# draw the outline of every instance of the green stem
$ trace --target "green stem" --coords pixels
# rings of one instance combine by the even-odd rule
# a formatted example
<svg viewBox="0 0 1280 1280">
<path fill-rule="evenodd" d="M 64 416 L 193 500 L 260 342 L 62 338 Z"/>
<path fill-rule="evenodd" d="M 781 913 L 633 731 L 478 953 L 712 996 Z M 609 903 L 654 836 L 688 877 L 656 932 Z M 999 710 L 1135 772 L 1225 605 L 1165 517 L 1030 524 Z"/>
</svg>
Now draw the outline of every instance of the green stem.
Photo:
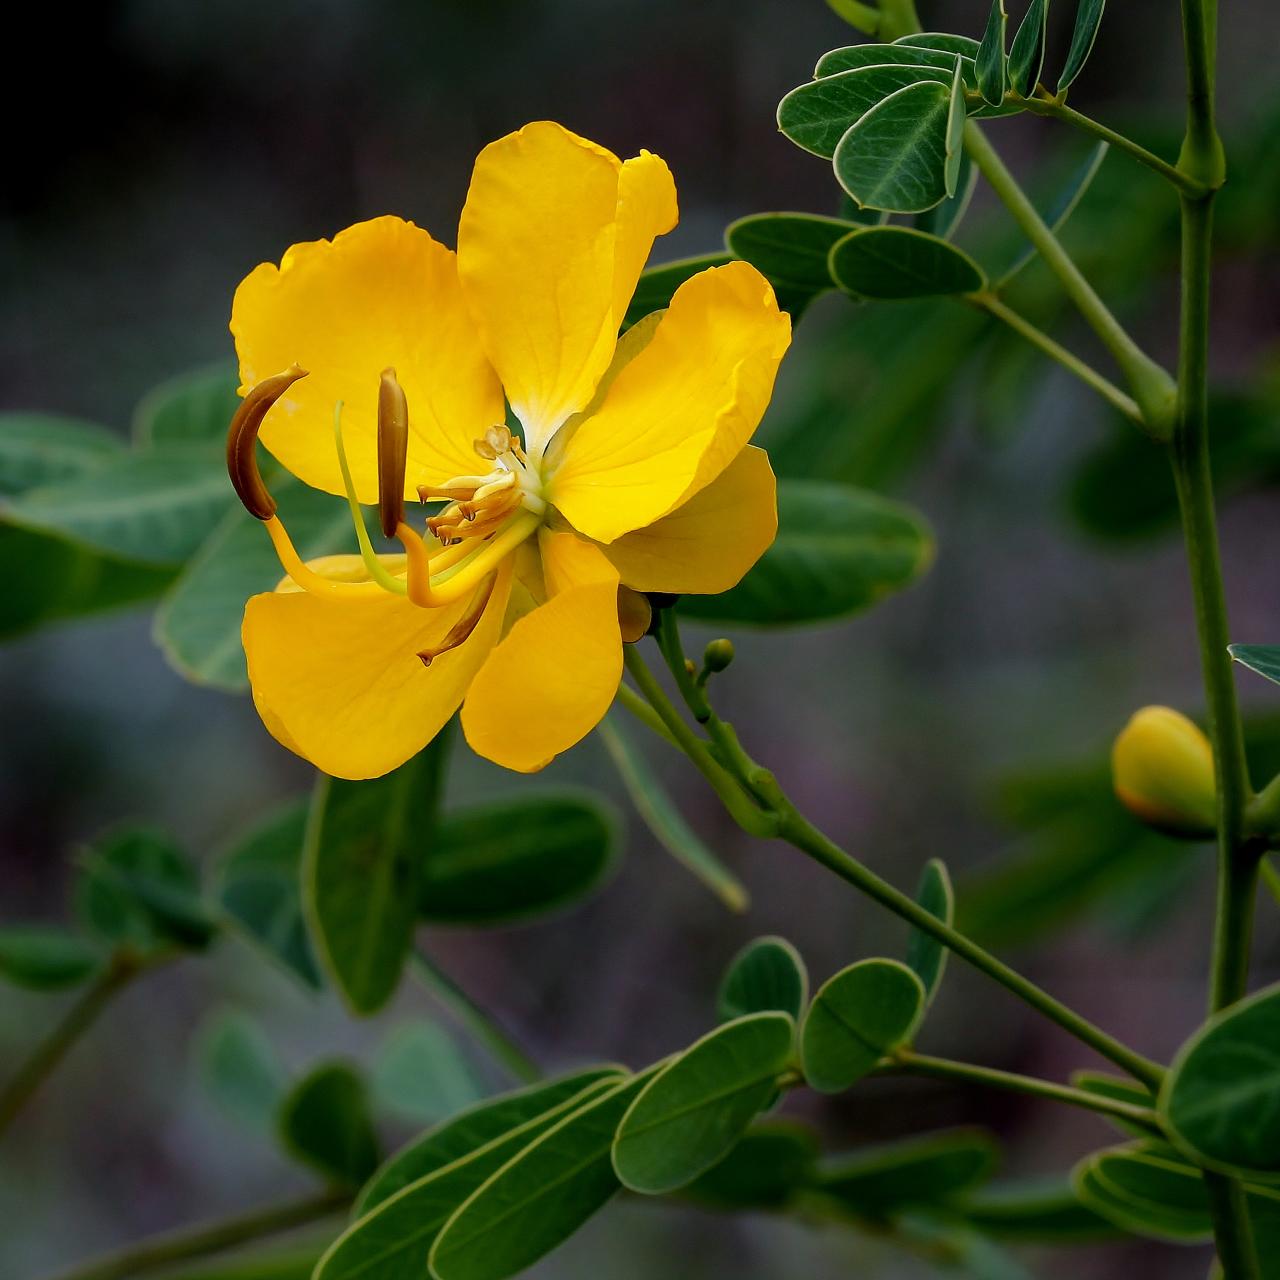
<svg viewBox="0 0 1280 1280">
<path fill-rule="evenodd" d="M 544 1072 L 511 1035 L 503 1028 L 419 947 L 410 957 L 411 968 L 415 975 L 458 1019 L 514 1077 L 524 1083 L 534 1083 L 544 1078 Z"/>
<path fill-rule="evenodd" d="M 671 733 L 663 721 L 648 703 L 626 684 L 621 683 L 615 696 L 616 701 L 636 719 L 671 745 L 680 750 L 681 745 Z"/>
<path fill-rule="evenodd" d="M 1153 170 L 1172 184 L 1182 193 L 1198 198 L 1206 194 L 1208 188 L 1201 182 L 1124 135 L 1068 106 L 1066 102 L 1041 91 L 1041 95 L 1023 101 L 1026 108 L 1032 113 L 1060 120 L 1109 143 Z"/>
<path fill-rule="evenodd" d="M 1155 1091 L 1164 1077 L 1164 1068 L 1135 1052 L 1071 1009 L 851 857 L 802 816 L 786 798 L 780 795 L 781 815 L 780 836 L 916 928 L 934 938 L 1082 1042 Z"/>
<path fill-rule="evenodd" d="M 1133 399 L 1089 364 L 1066 349 L 1032 323 L 1006 305 L 992 293 L 968 295 L 967 301 L 998 319 L 1098 393 L 1124 415 L 1141 425 L 1143 421 L 1142 411 Z"/>
<path fill-rule="evenodd" d="M 164 1234 L 62 1273 L 56 1280 L 130 1280 L 177 1263 L 217 1253 L 327 1217 L 350 1203 L 350 1195 L 344 1191 L 331 1190 L 313 1196 L 196 1227 Z"/>
<path fill-rule="evenodd" d="M 624 659 L 627 670 L 635 681 L 641 693 L 659 716 L 672 738 L 708 781 L 739 825 L 752 834 L 767 836 L 776 834 L 776 823 L 770 813 L 760 808 L 734 777 L 711 756 L 707 743 L 686 724 L 649 669 L 635 645 L 624 646 Z"/>
<path fill-rule="evenodd" d="M 1251 797 L 1242 726 L 1228 646 L 1229 627 L 1221 567 L 1208 446 L 1208 331 L 1212 218 L 1212 198 L 1182 201 L 1182 301 L 1178 420 L 1170 453 L 1181 514 L 1196 622 L 1218 794 L 1219 891 L 1210 998 L 1211 1012 L 1226 1007 L 1245 994 L 1253 896 L 1261 848 L 1246 835 L 1246 811 Z"/>
<path fill-rule="evenodd" d="M 1120 1119 L 1141 1127 L 1156 1137 L 1163 1137 L 1155 1112 L 1148 1108 L 1106 1097 L 1080 1089 L 1020 1074 L 916 1053 L 912 1051 L 899 1051 L 883 1069 L 955 1080 L 1017 1092 L 1032 1096 L 1050 1099 Z"/>
<path fill-rule="evenodd" d="M 84 990 L 53 1030 L 35 1049 L 0 1093 L 0 1134 L 4 1133 L 43 1082 L 117 994 L 142 972 L 145 965 L 134 953 L 122 951 L 112 957 L 101 971 Z"/>
<path fill-rule="evenodd" d="M 969 120 L 965 126 L 965 146 L 975 164 L 1061 284 L 1070 299 L 1110 351 L 1127 380 L 1150 434 L 1167 440 L 1172 428 L 1176 399 L 1175 385 L 1167 372 L 1141 350 L 1090 285 L 1011 174 L 976 122 Z"/>
<path fill-rule="evenodd" d="M 1153 1090 L 1159 1087 L 1165 1069 L 1133 1051 L 1054 998 L 846 853 L 799 813 L 771 773 L 750 759 L 729 727 L 708 707 L 703 690 L 694 690 L 690 710 L 706 716 L 705 726 L 714 739 L 720 763 L 711 762 L 713 769 L 741 786 L 734 791 L 738 799 L 749 803 L 756 818 L 765 820 L 757 834 L 782 838 L 980 970 Z M 658 685 L 635 646 L 627 646 L 626 661 L 639 686 L 696 764 L 709 745 L 691 730 Z M 677 637 L 667 636 L 660 648 L 673 669 L 683 665 L 683 657 Z M 732 750 L 719 749 L 721 736 L 727 734 Z"/>
<path fill-rule="evenodd" d="M 1225 177 L 1225 162 L 1222 144 L 1216 129 L 1215 116 L 1215 85 L 1217 0 L 1182 0 L 1183 32 L 1187 78 L 1187 131 L 1179 161 L 1179 168 L 1211 189 L 1220 187 Z"/>
<path fill-rule="evenodd" d="M 1262 1276 L 1257 1260 L 1247 1199 L 1243 1186 L 1238 1180 L 1204 1170 L 1203 1176 L 1208 1197 L 1218 1258 L 1222 1268 L 1223 1280 L 1261 1280 Z"/>
<path fill-rule="evenodd" d="M 1229 631 L 1220 560 L 1208 446 L 1208 365 L 1213 213 L 1212 191 L 1198 199 L 1184 193 L 1181 200 L 1182 252 L 1178 408 L 1171 452 L 1191 579 L 1218 793 L 1218 890 L 1210 982 L 1210 1012 L 1229 1007 L 1246 993 L 1254 901 L 1261 848 L 1247 837 L 1246 815 L 1251 793 L 1231 661 L 1227 649 Z M 1188 84 L 1187 132 L 1178 166 L 1212 189 L 1221 184 L 1224 174 L 1223 152 L 1214 122 L 1214 79 L 1216 0 L 1183 0 L 1182 10 Z M 1213 1221 L 1216 1245 L 1225 1280 L 1258 1280 L 1260 1272 L 1245 1194 L 1239 1181 L 1207 1172 L 1204 1176 Z"/>
</svg>

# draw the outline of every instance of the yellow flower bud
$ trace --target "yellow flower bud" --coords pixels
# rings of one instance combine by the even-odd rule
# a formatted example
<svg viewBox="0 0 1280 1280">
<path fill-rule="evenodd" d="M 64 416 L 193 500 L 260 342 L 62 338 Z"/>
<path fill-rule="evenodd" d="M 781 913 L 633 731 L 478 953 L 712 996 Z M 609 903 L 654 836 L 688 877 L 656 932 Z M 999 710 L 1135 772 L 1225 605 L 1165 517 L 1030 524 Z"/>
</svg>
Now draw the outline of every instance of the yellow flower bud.
<svg viewBox="0 0 1280 1280">
<path fill-rule="evenodd" d="M 1216 827 L 1215 773 L 1211 745 L 1201 729 L 1180 712 L 1164 706 L 1148 706 L 1136 712 L 1118 736 L 1112 750 L 1113 787 L 1120 801 L 1142 821 L 1168 834 L 1202 839 L 1213 834 Z"/>
</svg>

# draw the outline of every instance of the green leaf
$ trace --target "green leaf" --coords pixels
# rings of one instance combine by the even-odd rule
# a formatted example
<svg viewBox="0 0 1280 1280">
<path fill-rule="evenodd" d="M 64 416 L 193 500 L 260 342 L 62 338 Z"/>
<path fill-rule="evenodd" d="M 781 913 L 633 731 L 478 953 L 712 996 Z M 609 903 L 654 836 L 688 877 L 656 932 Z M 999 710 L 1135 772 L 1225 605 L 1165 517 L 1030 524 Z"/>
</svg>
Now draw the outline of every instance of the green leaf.
<svg viewBox="0 0 1280 1280">
<path fill-rule="evenodd" d="M 206 1089 L 223 1111 L 249 1131 L 270 1133 L 286 1089 L 285 1073 L 271 1043 L 258 1023 L 240 1011 L 225 1009 L 209 1018 L 201 1030 L 197 1049 L 200 1074 Z"/>
<path fill-rule="evenodd" d="M 235 501 L 222 458 L 204 446 L 170 445 L 145 452 L 116 454 L 103 465 L 61 481 L 31 489 L 10 500 L 2 515 L 20 526 L 55 533 L 83 545 L 128 560 L 157 565 L 178 564 L 192 555 Z"/>
<path fill-rule="evenodd" d="M 827 159 L 832 159 L 845 133 L 872 109 L 894 93 L 906 87 L 923 83 L 951 84 L 954 60 L 940 59 L 943 65 L 938 67 L 911 65 L 876 65 L 862 66 L 828 75 L 797 87 L 782 98 L 777 109 L 777 120 L 781 132 L 804 150 Z"/>
<path fill-rule="evenodd" d="M 201 900 L 196 870 L 181 849 L 163 832 L 145 829 L 130 829 L 114 833 L 90 849 L 83 860 L 76 890 L 77 911 L 95 933 L 113 945 L 126 945 L 145 953 L 172 946 L 199 949 L 209 944 L 216 931 L 216 924 Z"/>
<path fill-rule="evenodd" d="M 327 1250 L 316 1269 L 314 1280 L 400 1280 L 427 1275 L 428 1256 L 443 1226 L 467 1199 L 539 1137 L 568 1116 L 576 1114 L 585 1103 L 615 1089 L 616 1077 L 609 1077 L 577 1091 L 554 1106 L 544 1106 L 524 1119 L 515 1119 L 492 1132 L 481 1126 L 453 1133 L 455 1154 L 444 1163 L 434 1164 L 428 1172 L 371 1201 L 368 1190 L 360 1205 L 362 1216 Z M 468 1114 L 478 1121 L 485 1108 L 505 1101 L 499 1099 Z M 395 1165 L 395 1157 L 370 1186 L 380 1186 L 384 1174 Z M 435 1132 L 444 1137 L 451 1125 Z M 466 1123 L 465 1115 L 454 1124 Z"/>
<path fill-rule="evenodd" d="M 983 98 L 992 106 L 1002 103 L 1008 80 L 1006 65 L 1006 31 L 1008 19 L 1004 0 L 993 0 L 986 27 L 975 60 L 977 84 Z"/>
<path fill-rule="evenodd" d="M 181 374 L 157 386 L 142 399 L 134 413 L 133 436 L 141 448 L 173 443 L 224 444 L 231 419 L 242 402 L 237 394 L 238 378 L 233 366 L 220 364 Z"/>
<path fill-rule="evenodd" d="M 952 235 L 967 211 L 977 184 L 978 172 L 966 152 L 960 151 L 959 156 L 959 171 L 955 193 L 930 210 L 913 216 L 913 225 L 916 230 L 946 239 Z"/>
<path fill-rule="evenodd" d="M 946 199 L 954 199 L 959 189 L 961 167 L 964 156 L 963 139 L 967 113 L 961 61 L 957 59 L 950 87 L 950 95 L 945 138 L 945 159 L 944 174 Z"/>
<path fill-rule="evenodd" d="M 709 888 L 730 911 L 745 912 L 750 902 L 748 890 L 691 828 L 627 734 L 622 730 L 619 715 L 611 711 L 597 729 L 637 812 L 651 834 L 666 851 Z"/>
<path fill-rule="evenodd" d="M 998 1161 L 999 1147 L 993 1136 L 982 1129 L 962 1128 L 870 1147 L 820 1162 L 813 1184 L 861 1216 L 883 1219 L 909 1206 L 947 1204 L 989 1178 Z"/>
<path fill-rule="evenodd" d="M 1176 1243 L 1188 1243 L 1211 1239 L 1213 1223 L 1209 1200 L 1201 1169 L 1189 1163 L 1167 1143 L 1148 1141 L 1098 1151 L 1082 1160 L 1073 1171 L 1073 1185 L 1080 1201 L 1116 1226 L 1139 1235 Z M 1276 1243 L 1280 1243 L 1280 1192 L 1273 1187 L 1244 1183 L 1244 1196 L 1264 1280 L 1273 1280 L 1279 1272 L 1275 1252 Z"/>
<path fill-rule="evenodd" d="M 820 57 L 815 67 L 814 78 L 823 78 L 869 67 L 884 67 L 898 65 L 933 69 L 944 73 L 940 80 L 949 84 L 956 59 L 955 51 L 896 42 L 891 44 L 865 43 L 830 50 Z M 972 62 L 974 54 L 963 55 Z"/>
<path fill-rule="evenodd" d="M 985 288 L 987 282 L 981 269 L 968 255 L 945 240 L 912 228 L 886 226 L 856 230 L 843 238 L 830 250 L 830 273 L 842 289 L 857 296 L 876 299 L 898 299 L 978 293 Z"/>
<path fill-rule="evenodd" d="M 868 111 L 845 132 L 832 156 L 836 177 L 843 189 L 860 205 L 891 212 L 916 213 L 930 209 L 949 195 L 947 160 L 951 129 L 952 92 L 946 85 L 930 80 L 900 88 Z"/>
<path fill-rule="evenodd" d="M 682 259 L 650 267 L 642 273 L 624 318 L 623 329 L 630 328 L 646 315 L 667 307 L 679 286 L 703 270 L 728 263 L 732 258 L 729 254 L 715 253 Z"/>
<path fill-rule="evenodd" d="M 6 585 L 0 596 L 0 639 L 20 634 L 34 627 L 120 609 L 155 599 L 173 582 L 173 568 L 132 564 L 105 557 L 53 535 L 0 524 L 0 578 Z"/>
<path fill-rule="evenodd" d="M 237 693 L 249 687 L 241 636 L 241 627 L 246 600 L 256 593 L 271 591 L 284 574 L 263 524 L 238 506 L 226 514 L 182 572 L 159 611 L 155 623 L 155 637 L 174 669 L 192 682 Z M 273 488 L 280 515 L 303 560 L 356 550 L 355 533 L 346 502 L 288 479 Z"/>
<path fill-rule="evenodd" d="M 305 801 L 288 804 L 239 839 L 220 861 L 216 893 L 225 916 L 252 942 L 310 989 L 319 991 L 324 984 L 308 935 L 302 907 L 300 879 L 309 805 Z"/>
<path fill-rule="evenodd" d="M 32 412 L 0 413 L 0 496 L 15 496 L 34 488 L 68 482 L 95 471 L 126 454 L 122 441 L 105 427 L 77 419 Z"/>
<path fill-rule="evenodd" d="M 361 1219 L 404 1190 L 506 1138 L 534 1121 L 544 1120 L 543 1129 L 555 1118 L 562 1117 L 602 1086 L 611 1086 L 626 1077 L 625 1069 L 611 1064 L 589 1068 L 485 1100 L 416 1138 L 391 1156 L 368 1182 L 355 1205 L 354 1216 Z M 485 1173 L 472 1183 L 471 1190 L 487 1177 Z M 509 1156 L 522 1144 L 518 1142 L 507 1151 Z M 467 1191 L 455 1201 L 455 1205 L 471 1191 Z"/>
<path fill-rule="evenodd" d="M 769 1105 L 777 1093 L 777 1077 L 786 1069 L 792 1052 L 796 1024 L 790 1015 L 774 1011 L 745 1015 L 710 1032 L 657 1073 L 630 1106 L 618 1127 L 613 1149 L 613 1167 L 625 1187 L 647 1194 L 661 1194 L 686 1185 L 717 1163 L 740 1138 L 757 1114 Z"/>
<path fill-rule="evenodd" d="M 738 1211 L 753 1209 L 779 1209 L 785 1207 L 794 1194 L 810 1185 L 820 1142 L 812 1130 L 793 1121 L 767 1120 L 754 1124 L 725 1157 L 683 1189 L 686 1196 L 710 1207 Z"/>
<path fill-rule="evenodd" d="M 1091 185 L 1109 151 L 1110 144 L 1104 141 L 1094 144 L 1050 204 L 1042 212 L 1041 217 L 1055 234 L 1065 225 Z M 1038 250 L 1029 244 L 997 282 L 997 290 L 1002 290 L 1021 270 L 1038 256 Z"/>
<path fill-rule="evenodd" d="M 717 1015 L 723 1023 L 751 1014 L 772 1011 L 787 1013 L 798 1023 L 807 1004 L 808 978 L 803 959 L 790 942 L 778 936 L 764 936 L 751 941 L 734 958 L 724 976 L 717 997 Z"/>
<path fill-rule="evenodd" d="M 1002 1241 L 1033 1243 L 1068 1243 L 1106 1238 L 1116 1235 L 1115 1225 L 1080 1203 L 1069 1181 L 1051 1177 L 1047 1179 L 1019 1180 L 987 1185 L 966 1196 L 957 1207 L 967 1221 L 985 1235 Z"/>
<path fill-rule="evenodd" d="M 956 57 L 975 62 L 981 42 L 969 37 L 943 32 L 918 32 L 899 37 L 893 42 L 895 46 L 916 49 L 923 49 L 947 55 L 953 62 Z"/>
<path fill-rule="evenodd" d="M 369 1014 L 382 1007 L 395 991 L 411 944 L 418 908 L 423 853 L 432 840 L 451 735 L 447 729 L 414 758 L 385 776 L 360 782 L 320 777 L 314 794 L 303 856 L 303 905 L 312 938 L 322 964 L 354 1013 Z"/>
<path fill-rule="evenodd" d="M 924 1014 L 925 990 L 918 976 L 900 962 L 884 959 L 867 959 L 838 972 L 818 990 L 803 1023 L 800 1042 L 804 1074 L 811 1087 L 822 1093 L 841 1092 L 869 1072 L 883 1055 L 909 1040 Z"/>
<path fill-rule="evenodd" d="M 1032 0 L 1014 38 L 1009 52 L 1008 67 L 1009 84 L 1013 92 L 1024 98 L 1030 97 L 1038 84 L 1043 64 L 1045 51 L 1048 0 Z"/>
<path fill-rule="evenodd" d="M 92 975 L 101 963 L 101 952 L 80 936 L 66 929 L 40 925 L 11 925 L 0 927 L 0 977 L 17 986 L 35 990 L 58 990 L 78 985 Z"/>
<path fill-rule="evenodd" d="M 1264 1177 L 1280 1175 L 1280 985 L 1272 985 L 1210 1019 L 1177 1053 L 1160 1092 L 1159 1111 L 1175 1141 L 1204 1163 L 1231 1173 L 1243 1172 Z"/>
<path fill-rule="evenodd" d="M 623 1113 L 657 1068 L 650 1068 L 587 1101 L 551 1126 L 493 1174 L 457 1209 L 440 1230 L 429 1256 L 430 1273 L 437 1280 L 497 1280 L 518 1273 L 566 1239 L 620 1189 L 609 1156 L 611 1141 Z"/>
<path fill-rule="evenodd" d="M 948 952 L 941 942 L 913 927 L 907 941 L 906 964 L 920 979 L 925 992 L 926 1005 L 932 1001 L 940 984 L 945 968 Z M 948 871 L 941 859 L 933 858 L 925 865 L 916 892 L 917 903 L 949 926 L 953 924 L 955 905 L 954 892 Z"/>
<path fill-rule="evenodd" d="M 380 1049 L 372 1073 L 372 1090 L 375 1102 L 386 1110 L 415 1123 L 424 1124 L 438 1121 L 474 1104 L 483 1094 L 474 1068 L 453 1037 L 441 1026 L 432 1022 L 421 1021 L 403 1024 L 395 1029 Z"/>
<path fill-rule="evenodd" d="M 1092 51 L 1105 7 L 1105 0 L 1077 0 L 1075 23 L 1066 61 L 1057 86 L 1058 95 L 1063 94 L 1079 75 Z"/>
<path fill-rule="evenodd" d="M 1159 1145 L 1135 1144 L 1126 1148 L 1108 1149 L 1085 1158 L 1073 1173 L 1073 1183 L 1080 1201 L 1113 1224 L 1141 1235 L 1174 1241 L 1191 1241 L 1210 1238 L 1213 1227 L 1203 1180 L 1192 1166 L 1178 1160 L 1162 1158 Z"/>
<path fill-rule="evenodd" d="M 371 1120 L 364 1081 L 354 1068 L 342 1061 L 319 1065 L 295 1085 L 279 1105 L 278 1124 L 282 1141 L 290 1153 L 337 1186 L 356 1188 L 372 1174 L 379 1161 L 378 1142 Z"/>
<path fill-rule="evenodd" d="M 922 517 L 904 505 L 852 487 L 818 481 L 783 480 L 778 485 L 779 533 L 774 543 L 737 586 L 719 595 L 682 597 L 680 613 L 699 620 L 775 625 L 790 625 L 830 620 L 861 611 L 914 581 L 931 563 L 933 538 Z"/>
<path fill-rule="evenodd" d="M 1280 684 L 1280 646 L 1232 644 L 1228 646 L 1228 651 L 1233 660 L 1257 674 L 1274 683 Z"/>
<path fill-rule="evenodd" d="M 419 915 L 436 923 L 485 925 L 540 918 L 578 901 L 600 888 L 618 864 L 618 827 L 616 814 L 599 799 L 585 793 L 524 793 L 518 797 L 442 817 L 419 857 Z"/>
<path fill-rule="evenodd" d="M 853 225 L 842 219 L 799 213 L 763 213 L 746 217 L 729 224 L 725 233 L 726 244 L 731 253 L 754 266 L 771 280 L 784 283 L 794 289 L 815 294 L 835 287 L 827 268 L 827 258 L 832 246 L 852 229 Z"/>
</svg>

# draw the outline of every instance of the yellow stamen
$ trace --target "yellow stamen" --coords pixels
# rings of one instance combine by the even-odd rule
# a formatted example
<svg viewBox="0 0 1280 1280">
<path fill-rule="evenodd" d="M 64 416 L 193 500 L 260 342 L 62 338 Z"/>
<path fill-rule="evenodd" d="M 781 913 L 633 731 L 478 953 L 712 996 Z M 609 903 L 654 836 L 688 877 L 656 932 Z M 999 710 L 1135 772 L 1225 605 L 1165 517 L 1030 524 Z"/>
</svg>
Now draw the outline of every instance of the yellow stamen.
<svg viewBox="0 0 1280 1280">
<path fill-rule="evenodd" d="M 281 564 L 289 578 L 301 589 L 311 594 L 324 597 L 346 599 L 378 597 L 385 594 L 384 589 L 376 582 L 345 582 L 335 581 L 316 573 L 301 560 L 284 526 L 277 516 L 272 515 L 263 522 L 272 541 Z"/>
<path fill-rule="evenodd" d="M 420 485 L 416 487 L 421 501 L 426 502 L 443 499 L 452 501 L 470 499 L 480 486 L 488 482 L 488 476 L 458 476 L 443 486 Z"/>
<path fill-rule="evenodd" d="M 406 524 L 400 524 L 395 534 L 405 548 L 407 559 L 407 586 L 409 599 L 422 607 L 434 607 L 461 599 L 537 529 L 540 519 L 534 515 L 523 513 L 513 519 L 475 554 L 442 575 L 439 584 L 431 582 L 432 563 L 422 538 Z"/>
</svg>

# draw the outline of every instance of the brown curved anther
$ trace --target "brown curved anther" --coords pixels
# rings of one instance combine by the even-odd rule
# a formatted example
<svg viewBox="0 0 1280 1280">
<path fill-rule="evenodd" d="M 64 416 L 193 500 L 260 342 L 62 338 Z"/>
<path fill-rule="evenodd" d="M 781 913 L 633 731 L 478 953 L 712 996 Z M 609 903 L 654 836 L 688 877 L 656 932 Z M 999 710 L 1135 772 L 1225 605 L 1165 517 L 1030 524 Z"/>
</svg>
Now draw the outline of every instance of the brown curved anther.
<svg viewBox="0 0 1280 1280">
<path fill-rule="evenodd" d="M 378 461 L 380 522 L 384 537 L 395 537 L 395 531 L 404 518 L 404 495 L 409 424 L 407 400 L 392 367 L 382 371 L 378 402 Z"/>
<path fill-rule="evenodd" d="M 287 369 L 256 384 L 244 398 L 229 426 L 227 440 L 227 466 L 232 485 L 245 508 L 258 520 L 270 520 L 276 511 L 276 504 L 262 480 L 256 457 L 256 442 L 261 425 L 268 411 L 292 384 L 307 375 L 307 371 L 295 364 Z"/>
<path fill-rule="evenodd" d="M 472 634 L 482 618 L 494 590 L 496 578 L 492 576 L 479 589 L 468 611 L 451 629 L 438 646 L 420 651 L 418 655 L 424 666 L 429 668 L 434 659 L 464 643 Z"/>
</svg>

